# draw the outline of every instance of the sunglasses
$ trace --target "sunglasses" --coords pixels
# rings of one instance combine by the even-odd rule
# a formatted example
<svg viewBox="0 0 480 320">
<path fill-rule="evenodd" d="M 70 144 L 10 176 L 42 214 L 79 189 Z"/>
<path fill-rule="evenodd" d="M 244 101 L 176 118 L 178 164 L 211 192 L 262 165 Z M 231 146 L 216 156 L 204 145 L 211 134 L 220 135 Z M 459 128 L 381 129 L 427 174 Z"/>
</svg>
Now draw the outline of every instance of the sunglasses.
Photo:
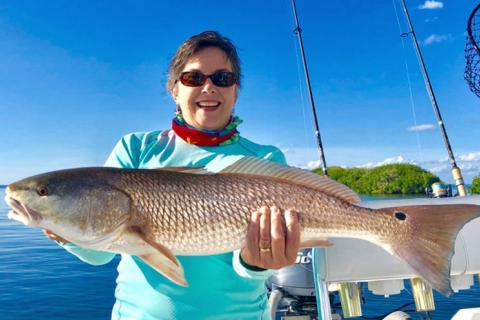
<svg viewBox="0 0 480 320">
<path fill-rule="evenodd" d="M 206 75 L 198 71 L 189 71 L 181 73 L 178 80 L 185 86 L 196 87 L 204 85 L 207 79 L 210 78 L 213 84 L 218 87 L 229 87 L 237 83 L 237 78 L 233 72 L 225 71 L 218 71 L 210 75 Z"/>
</svg>

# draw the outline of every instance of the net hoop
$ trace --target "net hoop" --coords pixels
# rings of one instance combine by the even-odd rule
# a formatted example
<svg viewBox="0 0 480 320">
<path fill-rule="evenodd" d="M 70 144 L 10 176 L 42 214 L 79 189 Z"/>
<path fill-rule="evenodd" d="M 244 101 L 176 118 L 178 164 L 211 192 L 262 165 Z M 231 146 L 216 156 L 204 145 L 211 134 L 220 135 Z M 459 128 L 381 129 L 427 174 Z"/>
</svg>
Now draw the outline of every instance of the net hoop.
<svg viewBox="0 0 480 320">
<path fill-rule="evenodd" d="M 465 68 L 464 77 L 467 82 L 469 86 L 471 91 L 477 95 L 480 99 L 480 44 L 480 3 L 474 9 L 470 15 L 468 20 L 467 27 L 467 36 L 465 50 L 466 67 Z"/>
</svg>

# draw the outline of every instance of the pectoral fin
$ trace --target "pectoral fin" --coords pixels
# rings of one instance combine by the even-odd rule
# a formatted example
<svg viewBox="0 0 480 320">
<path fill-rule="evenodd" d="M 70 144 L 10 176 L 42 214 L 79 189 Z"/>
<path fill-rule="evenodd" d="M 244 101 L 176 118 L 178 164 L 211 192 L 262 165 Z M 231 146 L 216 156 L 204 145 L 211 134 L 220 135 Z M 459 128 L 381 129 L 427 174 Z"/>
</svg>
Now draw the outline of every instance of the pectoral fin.
<svg viewBox="0 0 480 320">
<path fill-rule="evenodd" d="M 181 286 L 185 287 L 189 286 L 185 279 L 183 268 L 179 265 L 173 265 L 171 261 L 164 255 L 157 252 L 152 253 L 141 255 L 139 257 L 158 272 L 175 283 Z"/>
<path fill-rule="evenodd" d="M 169 249 L 161 244 L 154 241 L 145 234 L 141 228 L 132 226 L 131 231 L 135 233 L 153 249 L 151 252 L 145 254 L 139 255 L 140 258 L 158 272 L 177 284 L 185 287 L 189 285 L 185 279 L 183 268 L 180 263 Z"/>
</svg>

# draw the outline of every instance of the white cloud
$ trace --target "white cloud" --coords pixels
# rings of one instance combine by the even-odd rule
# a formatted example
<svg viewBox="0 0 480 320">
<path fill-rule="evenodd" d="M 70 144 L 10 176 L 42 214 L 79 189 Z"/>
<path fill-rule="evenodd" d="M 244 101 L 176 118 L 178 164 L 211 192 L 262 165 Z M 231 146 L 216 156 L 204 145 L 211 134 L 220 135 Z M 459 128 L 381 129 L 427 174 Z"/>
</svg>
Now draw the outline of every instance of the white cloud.
<svg viewBox="0 0 480 320">
<path fill-rule="evenodd" d="M 410 163 L 414 164 L 416 163 L 412 160 L 405 160 L 405 159 L 402 155 L 394 157 L 388 158 L 385 159 L 385 160 L 378 162 L 371 162 L 357 166 L 355 167 L 366 168 L 371 168 L 389 164 L 400 163 Z"/>
<path fill-rule="evenodd" d="M 435 9 L 439 9 L 443 8 L 444 5 L 443 2 L 439 1 L 431 0 L 426 0 L 423 4 L 419 6 L 419 9 L 428 9 L 430 10 Z"/>
<path fill-rule="evenodd" d="M 420 162 L 408 159 L 401 155 L 398 156 L 390 157 L 378 162 L 370 162 L 359 165 L 355 165 L 352 167 L 365 168 L 372 168 L 387 164 L 400 163 L 407 163 L 417 165 L 424 169 L 429 171 L 438 176 L 444 181 L 448 183 L 454 183 L 451 171 L 452 167 L 448 160 L 443 157 L 436 160 L 432 160 Z M 474 176 L 480 175 L 480 152 L 472 152 L 470 153 L 456 155 L 457 160 L 457 164 L 461 169 L 465 183 L 471 183 Z M 306 168 L 310 169 L 318 167 L 320 163 L 317 161 L 308 162 L 313 166 Z"/>
<path fill-rule="evenodd" d="M 423 124 L 415 126 L 414 126 L 407 128 L 407 131 L 414 132 L 418 132 L 430 130 L 434 129 L 436 127 L 432 124 Z"/>
<path fill-rule="evenodd" d="M 442 163 L 444 164 L 438 163 L 431 163 L 430 166 L 425 164 L 424 163 L 425 169 L 426 169 L 433 173 L 437 175 L 442 175 L 443 173 L 447 173 L 447 175 L 450 170 L 451 172 L 451 165 L 450 165 L 447 163 Z"/>
<path fill-rule="evenodd" d="M 459 160 L 467 162 L 473 162 L 480 161 L 480 152 L 472 152 L 467 154 L 459 155 L 458 158 Z"/>
<path fill-rule="evenodd" d="M 453 37 L 449 34 L 450 35 L 442 35 L 432 34 L 429 36 L 424 40 L 423 39 L 423 43 L 425 46 L 430 45 L 434 43 L 439 43 L 447 40 L 451 40 L 452 38 Z"/>
<path fill-rule="evenodd" d="M 314 169 L 321 167 L 321 162 L 320 160 L 316 160 L 314 161 L 310 161 L 304 166 L 302 166 L 303 168 L 311 170 Z"/>
<path fill-rule="evenodd" d="M 399 154 L 398 147 L 386 147 L 335 147 L 326 149 L 327 163 L 330 166 L 371 168 L 382 165 L 396 163 L 408 163 L 417 165 L 437 175 L 444 181 L 448 183 L 454 183 L 451 171 L 451 164 L 444 150 L 438 150 L 438 148 L 429 149 L 427 148 L 423 149 L 424 155 L 428 155 L 428 159 L 422 161 L 418 160 L 418 156 L 415 152 L 407 151 Z M 314 148 L 301 148 L 289 147 L 286 155 L 289 164 L 298 167 L 309 170 L 320 167 L 320 161 L 318 160 L 318 151 Z M 473 150 L 462 153 L 455 154 L 458 165 L 461 169 L 464 179 L 467 184 L 471 183 L 474 176 L 480 175 L 480 150 Z M 388 156 L 392 154 L 396 156 Z"/>
<path fill-rule="evenodd" d="M 397 157 L 386 158 L 385 160 L 378 162 L 372 162 L 356 166 L 354 167 L 371 168 L 387 164 L 396 163 L 408 163 L 417 165 L 427 170 L 440 177 L 444 181 L 448 183 L 454 183 L 451 171 L 452 169 L 451 165 L 447 159 L 443 158 L 436 160 L 417 162 L 413 160 L 407 160 L 402 156 L 395 156 Z M 475 176 L 480 175 L 480 152 L 470 152 L 472 153 L 461 154 L 456 156 L 457 160 L 457 164 L 460 168 L 465 182 L 470 183 Z"/>
<path fill-rule="evenodd" d="M 431 172 L 440 177 L 444 181 L 448 183 L 454 183 L 451 171 L 452 169 L 451 165 L 447 159 L 443 157 L 437 160 L 434 160 L 419 162 L 412 160 L 407 160 L 402 156 L 395 156 L 397 157 L 386 158 L 385 160 L 375 163 L 373 162 L 361 165 L 355 167 L 371 168 L 386 164 L 397 163 L 408 163 L 417 165 Z M 456 155 L 457 163 L 461 170 L 465 183 L 471 183 L 474 176 L 480 175 L 480 152 L 471 152 L 464 154 Z"/>
</svg>

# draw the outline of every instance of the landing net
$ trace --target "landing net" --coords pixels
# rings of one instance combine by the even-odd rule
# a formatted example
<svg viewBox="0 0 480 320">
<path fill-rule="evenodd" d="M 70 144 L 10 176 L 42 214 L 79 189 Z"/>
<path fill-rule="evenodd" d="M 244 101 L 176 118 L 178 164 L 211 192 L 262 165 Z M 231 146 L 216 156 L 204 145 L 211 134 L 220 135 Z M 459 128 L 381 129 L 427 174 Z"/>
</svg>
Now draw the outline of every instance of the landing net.
<svg viewBox="0 0 480 320">
<path fill-rule="evenodd" d="M 466 64 L 464 77 L 473 93 L 480 97 L 480 3 L 472 12 L 469 18 L 467 28 L 467 38 L 466 42 L 465 51 Z"/>
</svg>

